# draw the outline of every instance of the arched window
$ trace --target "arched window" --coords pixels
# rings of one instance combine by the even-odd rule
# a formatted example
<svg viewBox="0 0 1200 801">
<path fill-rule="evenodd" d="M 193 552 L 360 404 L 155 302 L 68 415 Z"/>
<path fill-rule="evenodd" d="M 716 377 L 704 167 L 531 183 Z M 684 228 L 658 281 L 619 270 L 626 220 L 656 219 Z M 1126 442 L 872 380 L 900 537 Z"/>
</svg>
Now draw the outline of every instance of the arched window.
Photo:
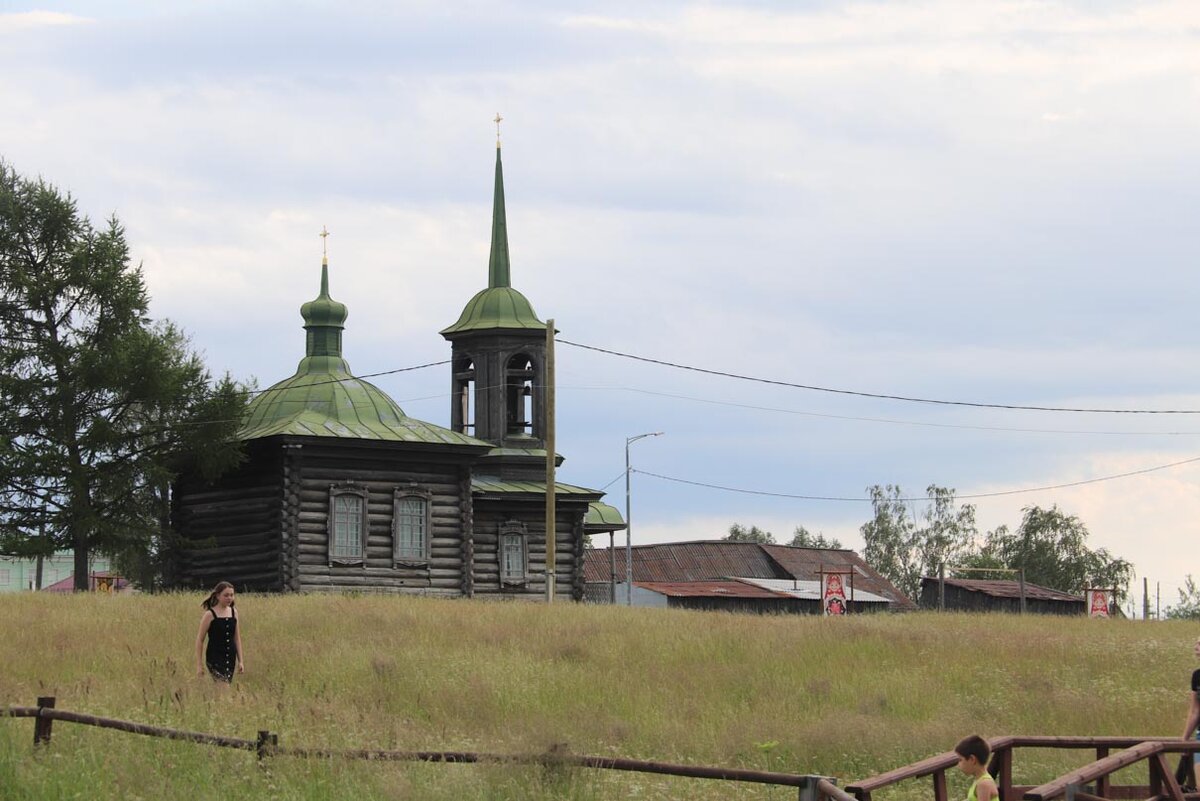
<svg viewBox="0 0 1200 801">
<path fill-rule="evenodd" d="M 507 431 L 508 435 L 523 434 L 533 434 L 533 382 L 535 378 L 535 370 L 533 360 L 527 354 L 517 354 L 509 359 L 506 368 L 506 413 Z"/>
<path fill-rule="evenodd" d="M 528 577 L 528 565 L 527 530 L 525 525 L 519 521 L 511 520 L 501 525 L 499 538 L 500 581 L 504 585 L 517 586 L 526 584 Z"/>
<path fill-rule="evenodd" d="M 367 511 L 368 492 L 364 486 L 349 484 L 345 485 L 331 485 L 328 521 L 328 564 L 365 564 L 366 545 L 368 528 Z"/>
<path fill-rule="evenodd" d="M 395 489 L 393 511 L 393 561 L 398 564 L 423 564 L 428 562 L 430 545 L 430 493 L 414 488 Z"/>
<path fill-rule="evenodd" d="M 463 433 L 470 433 L 474 431 L 475 425 L 475 370 L 473 362 L 470 358 L 464 358 L 455 365 L 454 375 L 454 395 L 452 413 L 452 426 L 454 430 Z"/>
</svg>

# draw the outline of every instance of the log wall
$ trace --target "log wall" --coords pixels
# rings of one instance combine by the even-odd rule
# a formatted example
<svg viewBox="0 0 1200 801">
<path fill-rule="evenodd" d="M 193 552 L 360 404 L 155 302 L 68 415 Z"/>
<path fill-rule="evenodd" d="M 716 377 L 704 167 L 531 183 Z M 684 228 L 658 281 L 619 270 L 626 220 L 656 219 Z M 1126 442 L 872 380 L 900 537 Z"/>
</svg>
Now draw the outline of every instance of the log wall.
<svg viewBox="0 0 1200 801">
<path fill-rule="evenodd" d="M 247 465 L 212 485 L 206 485 L 194 478 L 181 480 L 173 493 L 173 523 L 181 538 L 173 583 L 184 587 L 210 588 L 219 581 L 231 581 L 239 591 L 277 591 L 284 588 L 281 570 L 281 510 L 279 501 L 284 489 L 281 452 L 276 448 L 253 448 Z"/>
<path fill-rule="evenodd" d="M 361 450 L 305 445 L 302 474 L 298 482 L 298 504 L 296 518 L 296 556 L 288 569 L 293 573 L 292 587 L 304 591 L 333 591 L 353 589 L 458 596 L 466 593 L 470 582 L 464 578 L 463 562 L 470 549 L 463 536 L 465 522 L 469 522 L 469 481 L 463 461 L 435 461 L 424 456 L 379 449 Z M 329 564 L 328 518 L 331 486 L 353 484 L 366 489 L 368 536 L 364 563 L 352 565 Z M 395 565 L 393 558 L 393 502 L 395 489 L 411 488 L 430 493 L 430 557 L 427 565 Z"/>
<path fill-rule="evenodd" d="M 545 597 L 546 547 L 545 505 L 541 502 L 476 498 L 474 505 L 474 553 L 473 576 L 475 597 Z M 565 600 L 582 599 L 582 523 L 587 507 L 587 503 L 573 503 L 560 498 L 556 506 L 555 535 L 555 597 Z M 498 547 L 500 527 L 511 519 L 525 524 L 527 533 L 527 583 L 522 586 L 501 585 Z"/>
</svg>

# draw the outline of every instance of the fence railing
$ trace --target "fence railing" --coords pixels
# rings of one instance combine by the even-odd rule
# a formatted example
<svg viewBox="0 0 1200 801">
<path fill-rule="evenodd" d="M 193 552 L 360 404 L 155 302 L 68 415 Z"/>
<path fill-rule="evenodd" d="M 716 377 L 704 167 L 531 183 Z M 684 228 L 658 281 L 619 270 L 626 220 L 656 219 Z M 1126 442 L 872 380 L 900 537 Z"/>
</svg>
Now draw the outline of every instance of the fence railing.
<svg viewBox="0 0 1200 801">
<path fill-rule="evenodd" d="M 1166 754 L 1200 752 L 1200 743 L 1161 737 L 1071 736 L 1001 736 L 988 740 L 993 755 L 988 770 L 996 781 L 1001 801 L 1048 801 L 1062 797 L 1069 801 L 1111 801 L 1115 799 L 1170 799 L 1174 801 L 1200 801 L 1200 792 L 1185 793 L 1167 764 Z M 1095 750 L 1095 761 L 1039 786 L 1017 785 L 1013 783 L 1013 755 L 1016 748 L 1039 748 Z M 956 766 L 959 758 L 956 752 L 950 751 L 879 775 L 849 783 L 845 789 L 862 801 L 871 801 L 872 793 L 902 781 L 928 777 L 932 779 L 934 801 L 948 801 L 946 772 Z M 1112 774 L 1144 760 L 1148 762 L 1149 780 L 1146 785 L 1114 785 L 1111 780 Z"/>
<path fill-rule="evenodd" d="M 447 763 L 500 763 L 626 771 L 703 779 L 756 783 L 797 788 L 800 801 L 857 801 L 837 785 L 831 777 L 711 766 L 690 765 L 612 757 L 571 754 L 564 744 L 557 745 L 540 754 L 504 754 L 446 751 L 416 751 L 287 747 L 279 745 L 278 733 L 260 729 L 255 740 L 244 739 L 180 730 L 56 709 L 55 697 L 39 697 L 35 707 L 9 707 L 0 709 L 0 717 L 34 718 L 34 747 L 46 747 L 51 743 L 54 721 L 77 724 L 212 746 L 252 751 L 262 760 L 270 757 L 333 758 L 375 761 L 413 761 Z"/>
<path fill-rule="evenodd" d="M 418 751 L 310 748 L 281 746 L 277 733 L 261 729 L 253 740 L 180 730 L 57 709 L 55 697 L 38 697 L 36 707 L 0 707 L 0 717 L 34 718 L 34 747 L 49 746 L 55 721 L 115 730 L 130 733 L 255 752 L 259 758 L 284 757 L 452 763 L 501 763 L 640 772 L 690 778 L 757 783 L 798 788 L 800 801 L 871 801 L 873 793 L 903 781 L 931 777 L 934 801 L 948 801 L 947 771 L 955 767 L 959 757 L 953 750 L 838 788 L 833 777 L 572 754 L 563 743 L 539 754 L 505 754 L 447 751 Z M 1191 785 L 1186 791 L 1168 762 L 1168 755 L 1200 753 L 1200 743 L 1160 737 L 1135 737 L 1003 736 L 988 740 L 993 755 L 988 770 L 996 779 L 1001 801 L 1113 801 L 1117 799 L 1141 799 L 1145 801 L 1200 801 L 1194 773 L 1188 777 Z M 1039 786 L 1013 784 L 1013 757 L 1016 748 L 1094 750 L 1095 760 Z M 1146 761 L 1149 781 L 1146 785 L 1113 785 L 1112 774 Z"/>
</svg>

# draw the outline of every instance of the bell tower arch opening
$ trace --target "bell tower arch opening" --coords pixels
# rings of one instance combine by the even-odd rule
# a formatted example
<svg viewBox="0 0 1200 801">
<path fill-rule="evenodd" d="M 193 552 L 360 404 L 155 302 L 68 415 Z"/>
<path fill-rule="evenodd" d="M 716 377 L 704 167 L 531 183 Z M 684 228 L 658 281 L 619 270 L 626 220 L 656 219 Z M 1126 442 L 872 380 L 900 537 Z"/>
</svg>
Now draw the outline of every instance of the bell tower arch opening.
<svg viewBox="0 0 1200 801">
<path fill-rule="evenodd" d="M 453 374 L 453 392 L 454 402 L 452 408 L 452 429 L 460 433 L 473 434 L 475 429 L 476 403 L 475 368 L 473 360 L 467 356 L 461 356 L 455 360 Z"/>
<path fill-rule="evenodd" d="M 525 353 L 518 353 L 508 359 L 505 369 L 506 436 L 538 436 L 535 426 L 536 419 L 534 405 L 534 382 L 536 378 L 536 366 L 532 357 Z"/>
</svg>

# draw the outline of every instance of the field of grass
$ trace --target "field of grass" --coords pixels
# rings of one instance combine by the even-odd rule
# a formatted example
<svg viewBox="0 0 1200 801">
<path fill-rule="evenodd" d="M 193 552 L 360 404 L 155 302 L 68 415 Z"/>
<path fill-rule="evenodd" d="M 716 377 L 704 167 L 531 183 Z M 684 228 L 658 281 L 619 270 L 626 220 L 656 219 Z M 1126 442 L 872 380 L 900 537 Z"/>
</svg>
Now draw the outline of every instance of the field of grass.
<svg viewBox="0 0 1200 801">
<path fill-rule="evenodd" d="M 225 692 L 195 675 L 193 649 L 200 595 L 126 596 L 0 595 L 0 705 L 33 706 L 38 695 L 55 695 L 61 709 L 249 739 L 261 728 L 279 733 L 281 745 L 528 753 L 563 742 L 575 753 L 831 775 L 846 783 L 949 749 L 965 733 L 1179 735 L 1198 627 L 1193 624 L 924 613 L 839 619 L 767 617 L 641 609 L 438 600 L 376 596 L 239 596 L 247 669 Z M 789 788 L 582 770 L 555 773 L 536 767 L 370 763 L 276 757 L 261 769 L 252 754 L 59 723 L 44 754 L 32 751 L 32 720 L 0 718 L 0 799 L 96 797 L 142 798 L 425 799 L 792 799 Z M 1017 751 L 1016 781 L 1040 782 L 1078 763 L 1083 754 Z M 880 796 L 884 799 L 928 798 L 929 783 L 922 779 Z"/>
</svg>

